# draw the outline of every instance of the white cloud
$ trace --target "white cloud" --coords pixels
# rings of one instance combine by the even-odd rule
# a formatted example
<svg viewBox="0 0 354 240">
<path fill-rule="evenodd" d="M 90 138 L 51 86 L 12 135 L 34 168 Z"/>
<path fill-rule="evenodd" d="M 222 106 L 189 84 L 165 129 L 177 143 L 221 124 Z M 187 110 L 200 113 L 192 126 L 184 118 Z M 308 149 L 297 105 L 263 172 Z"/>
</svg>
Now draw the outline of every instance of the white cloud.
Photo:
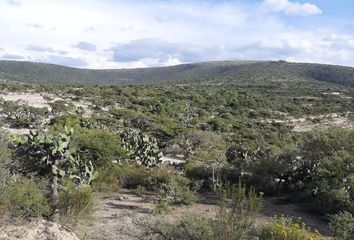
<svg viewBox="0 0 354 240">
<path fill-rule="evenodd" d="M 306 3 L 292 2 L 288 0 L 264 0 L 261 6 L 265 11 L 276 12 L 284 12 L 285 14 L 292 15 L 308 16 L 322 13 L 322 11 L 319 7 L 314 4 Z"/>
<path fill-rule="evenodd" d="M 289 14 L 306 15 L 320 11 L 315 5 L 296 2 L 268 0 L 262 3 L 263 10 L 256 4 L 238 1 L 167 1 L 157 0 L 151 1 L 105 0 L 48 1 L 34 0 L 22 1 L 21 7 L 14 7 L 0 0 L 0 45 L 2 49 L 0 56 L 15 55 L 24 56 L 24 60 L 49 62 L 91 68 L 122 68 L 175 65 L 180 63 L 215 60 L 231 60 L 235 59 L 256 60 L 260 59 L 264 60 L 293 59 L 297 61 L 306 61 L 354 65 L 354 35 L 320 24 L 321 30 L 309 24 L 294 26 L 287 21 L 287 16 L 282 14 L 273 14 L 272 11 L 280 11 Z M 273 8 L 263 12 L 266 2 L 271 3 L 283 3 L 279 5 L 273 4 Z M 79 42 L 86 42 L 77 48 Z"/>
</svg>

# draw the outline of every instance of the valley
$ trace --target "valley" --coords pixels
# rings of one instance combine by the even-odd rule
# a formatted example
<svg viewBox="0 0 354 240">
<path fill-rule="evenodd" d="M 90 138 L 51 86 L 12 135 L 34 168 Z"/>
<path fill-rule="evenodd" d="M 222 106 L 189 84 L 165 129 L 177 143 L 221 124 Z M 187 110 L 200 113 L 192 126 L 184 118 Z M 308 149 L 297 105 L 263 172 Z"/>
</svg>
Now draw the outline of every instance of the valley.
<svg viewBox="0 0 354 240">
<path fill-rule="evenodd" d="M 158 68 L 123 70 L 84 70 L 44 64 L 6 61 L 0 63 L 0 120 L 1 124 L 0 185 L 0 222 L 5 223 L 0 230 L 0 239 L 8 239 L 13 231 L 48 231 L 56 236 L 75 233 L 79 239 L 185 239 L 249 239 L 271 239 L 268 234 L 295 234 L 302 239 L 331 239 L 335 217 L 343 213 L 353 214 L 354 125 L 354 69 L 347 67 L 279 62 L 213 62 Z M 53 179 L 57 179 L 58 189 L 57 204 L 53 204 Z M 55 211 L 59 213 L 58 226 L 51 222 Z M 235 238 L 221 237 L 232 233 Z"/>
</svg>

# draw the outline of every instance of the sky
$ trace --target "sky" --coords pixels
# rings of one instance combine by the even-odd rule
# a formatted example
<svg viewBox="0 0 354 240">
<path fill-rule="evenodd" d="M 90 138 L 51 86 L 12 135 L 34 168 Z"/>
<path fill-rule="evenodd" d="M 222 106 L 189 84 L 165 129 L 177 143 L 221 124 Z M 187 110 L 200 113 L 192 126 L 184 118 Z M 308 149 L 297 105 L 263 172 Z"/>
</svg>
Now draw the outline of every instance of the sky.
<svg viewBox="0 0 354 240">
<path fill-rule="evenodd" d="M 9 60 L 42 62 L 82 68 L 125 68 L 167 66 L 185 63 L 230 60 L 284 60 L 292 62 L 313 62 L 354 66 L 354 0 L 182 0 L 49 0 L 0 0 L 0 60 Z"/>
</svg>

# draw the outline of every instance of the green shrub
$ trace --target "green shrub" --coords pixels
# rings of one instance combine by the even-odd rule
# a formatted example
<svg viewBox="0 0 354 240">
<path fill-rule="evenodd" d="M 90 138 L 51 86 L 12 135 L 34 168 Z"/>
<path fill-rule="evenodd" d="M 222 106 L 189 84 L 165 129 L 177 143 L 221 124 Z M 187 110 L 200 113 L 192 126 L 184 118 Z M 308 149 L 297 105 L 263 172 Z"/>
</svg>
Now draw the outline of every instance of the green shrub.
<svg viewBox="0 0 354 240">
<path fill-rule="evenodd" d="M 7 186 L 3 188 L 0 197 L 0 213 L 8 213 L 12 217 L 23 217 L 25 218 L 47 216 L 50 212 L 50 208 L 46 197 L 44 192 L 36 182 L 32 179 L 21 177 L 20 178 L 12 182 Z"/>
<path fill-rule="evenodd" d="M 289 177 L 291 185 L 296 186 L 295 190 L 308 193 L 309 198 L 315 200 L 314 207 L 317 207 L 321 212 L 333 214 L 342 211 L 347 211 L 353 213 L 354 207 L 353 181 L 354 157 L 354 147 L 353 143 L 354 137 L 354 131 L 349 129 L 334 128 L 322 131 L 310 133 L 305 137 L 304 142 L 300 149 L 301 158 L 291 164 L 298 166 L 297 168 Z"/>
<path fill-rule="evenodd" d="M 135 195 L 136 194 L 139 196 L 141 196 L 147 193 L 146 188 L 143 186 L 138 186 L 135 191 Z"/>
<path fill-rule="evenodd" d="M 190 205 L 195 202 L 196 202 L 197 198 L 194 193 L 194 192 L 191 191 L 188 186 L 184 185 L 180 185 L 176 187 L 176 203 L 179 204 Z"/>
<path fill-rule="evenodd" d="M 11 158 L 11 151 L 9 147 L 8 146 L 8 134 L 4 133 L 5 132 L 0 131 L 0 192 L 2 188 L 6 186 L 7 181 L 9 178 L 10 174 L 9 167 L 13 161 Z"/>
<path fill-rule="evenodd" d="M 329 225 L 332 235 L 336 238 L 334 239 L 343 240 L 349 240 L 353 239 L 354 233 L 354 219 L 353 215 L 347 212 L 341 212 L 339 213 L 334 215 L 330 217 L 330 221 Z"/>
<path fill-rule="evenodd" d="M 231 188 L 227 187 L 221 193 L 220 209 L 219 216 L 217 220 L 216 231 L 217 239 L 242 240 L 249 239 L 253 232 L 253 227 L 255 218 L 262 206 L 262 194 L 258 195 L 252 187 L 247 193 L 246 188 L 239 183 L 238 187 L 232 186 Z"/>
<path fill-rule="evenodd" d="M 170 180 L 170 181 L 166 183 L 162 183 L 160 187 L 159 197 L 159 201 L 166 202 L 169 204 L 173 204 L 177 205 L 180 204 L 189 205 L 196 201 L 196 197 L 194 193 L 189 188 L 188 183 L 189 183 L 188 179 L 181 177 L 175 177 Z"/>
<path fill-rule="evenodd" d="M 211 240 L 243 240 L 250 239 L 254 233 L 253 228 L 255 217 L 261 206 L 261 198 L 252 190 L 247 193 L 244 187 L 240 186 L 237 188 L 230 188 L 225 190 L 221 195 L 220 212 L 215 219 L 208 218 L 200 215 L 187 215 L 180 221 L 176 223 L 172 223 L 165 221 L 158 222 L 152 226 L 149 233 L 153 239 L 198 240 L 200 239 Z M 155 209 L 159 210 L 163 210 L 163 205 L 161 204 Z"/>
<path fill-rule="evenodd" d="M 167 201 L 163 201 L 159 200 L 156 204 L 154 209 L 153 212 L 155 214 L 165 214 L 170 212 L 171 210 L 171 206 Z"/>
<path fill-rule="evenodd" d="M 215 222 L 210 219 L 200 215 L 193 215 L 189 214 L 182 219 L 179 223 L 175 224 L 171 224 L 165 221 L 160 221 L 151 229 L 153 234 L 157 235 L 157 239 L 161 239 L 188 240 L 216 240 L 220 238 L 215 238 Z"/>
<path fill-rule="evenodd" d="M 274 217 L 272 222 L 263 226 L 260 236 L 261 239 L 270 240 L 320 240 L 324 239 L 320 233 L 316 230 L 312 231 L 299 218 L 296 222 L 293 218 L 281 216 L 282 217 Z"/>
<path fill-rule="evenodd" d="M 123 148 L 122 143 L 120 139 L 117 135 L 106 130 L 100 129 L 90 129 L 78 138 L 75 144 L 78 150 L 78 153 L 84 161 L 91 161 L 95 167 L 99 168 L 103 167 L 107 167 L 107 165 L 111 165 L 113 161 L 120 161 L 125 160 L 125 152 L 126 152 Z"/>
<path fill-rule="evenodd" d="M 74 110 L 75 109 L 75 105 L 71 102 L 63 100 L 57 100 L 54 102 L 49 103 L 49 104 L 52 109 L 52 113 L 59 115 L 65 113 L 67 113 Z"/>
<path fill-rule="evenodd" d="M 353 198 L 347 189 L 329 189 L 331 190 L 322 191 L 316 195 L 315 194 L 314 201 L 314 209 L 316 209 L 322 212 L 327 213 L 336 213 L 342 210 L 354 211 L 354 200 Z"/>
<path fill-rule="evenodd" d="M 92 182 L 92 187 L 95 192 L 106 193 L 111 193 L 119 191 L 120 187 L 118 178 L 119 178 L 117 171 L 115 170 L 115 166 L 110 167 L 112 168 L 106 168 L 101 170 L 98 175 L 96 179 Z"/>
<path fill-rule="evenodd" d="M 128 188 L 133 189 L 131 188 L 136 188 L 140 185 L 141 186 L 145 186 L 148 184 L 149 172 L 149 171 L 145 169 L 146 168 L 142 166 L 138 166 L 134 164 L 124 164 L 116 170 L 119 177 L 119 181 L 122 187 Z"/>
<path fill-rule="evenodd" d="M 92 212 L 93 206 L 93 194 L 91 188 L 88 186 L 82 186 L 76 189 L 70 182 L 66 188 L 66 190 L 60 193 L 58 199 L 58 205 L 57 207 L 59 211 L 61 217 L 68 219 L 80 218 L 87 216 Z"/>
</svg>

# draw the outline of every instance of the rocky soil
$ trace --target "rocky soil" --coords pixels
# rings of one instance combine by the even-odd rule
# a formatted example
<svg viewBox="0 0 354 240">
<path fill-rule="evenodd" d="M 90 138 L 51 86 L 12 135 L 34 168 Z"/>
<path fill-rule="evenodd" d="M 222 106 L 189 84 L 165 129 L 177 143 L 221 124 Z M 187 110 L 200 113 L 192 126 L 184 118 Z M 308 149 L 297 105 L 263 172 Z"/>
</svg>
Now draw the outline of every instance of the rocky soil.
<svg viewBox="0 0 354 240">
<path fill-rule="evenodd" d="M 35 220 L 33 221 L 19 221 L 14 223 L 10 223 L 0 224 L 0 240 L 20 240 L 18 239 L 27 240 L 80 240 L 77 236 L 62 226 L 56 223 L 51 222 L 44 220 Z"/>
</svg>

